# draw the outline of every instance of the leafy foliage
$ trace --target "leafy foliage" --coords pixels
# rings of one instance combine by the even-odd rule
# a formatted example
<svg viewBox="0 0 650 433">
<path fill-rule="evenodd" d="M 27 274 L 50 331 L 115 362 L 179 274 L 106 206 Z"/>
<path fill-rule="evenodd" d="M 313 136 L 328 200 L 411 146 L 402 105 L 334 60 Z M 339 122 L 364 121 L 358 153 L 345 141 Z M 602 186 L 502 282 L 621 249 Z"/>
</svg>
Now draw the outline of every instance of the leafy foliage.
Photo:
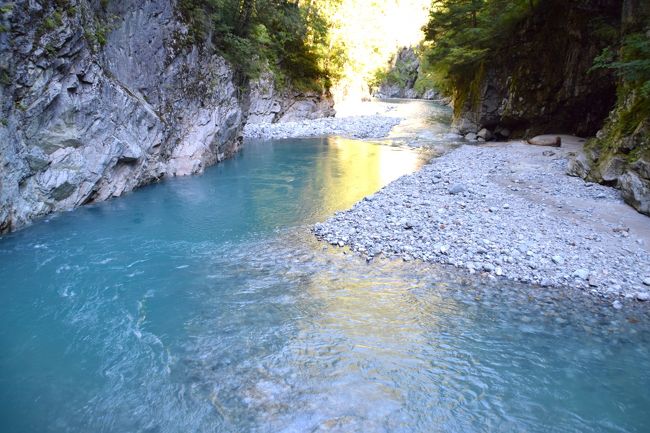
<svg viewBox="0 0 650 433">
<path fill-rule="evenodd" d="M 336 75 L 336 63 L 327 60 L 328 34 L 326 20 L 314 0 L 305 4 L 283 0 L 179 0 L 179 9 L 190 26 L 190 36 L 193 42 L 202 42 L 211 44 L 219 51 L 247 77 L 254 77 L 267 67 L 272 70 L 279 81 L 288 80 L 295 86 L 306 88 L 329 88 L 331 81 Z"/>
<path fill-rule="evenodd" d="M 539 0 L 433 0 L 429 20 L 424 28 L 425 38 L 428 44 L 427 59 L 430 66 L 429 74 L 437 83 L 437 87 L 444 91 L 454 88 L 460 82 L 467 81 L 474 73 L 482 62 L 510 39 L 518 24 L 535 11 Z"/>
<path fill-rule="evenodd" d="M 641 95 L 645 98 L 650 98 L 650 23 L 648 23 L 648 28 L 646 32 L 636 32 L 625 36 L 622 43 L 618 54 L 611 48 L 606 48 L 595 60 L 593 69 L 600 69 L 605 68 L 615 70 L 618 75 L 623 79 L 627 87 L 633 87 L 639 89 Z"/>
</svg>

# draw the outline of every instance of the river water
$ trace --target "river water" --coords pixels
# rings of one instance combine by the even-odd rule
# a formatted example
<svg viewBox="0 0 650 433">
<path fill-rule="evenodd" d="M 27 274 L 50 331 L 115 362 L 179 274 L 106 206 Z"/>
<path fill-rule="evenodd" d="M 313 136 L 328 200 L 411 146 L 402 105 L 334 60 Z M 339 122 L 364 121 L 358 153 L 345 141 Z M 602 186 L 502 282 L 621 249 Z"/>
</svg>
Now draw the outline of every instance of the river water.
<svg viewBox="0 0 650 433">
<path fill-rule="evenodd" d="M 472 277 L 445 267 L 380 260 L 370 262 L 315 241 L 308 227 L 427 162 L 427 152 L 337 138 L 250 142 L 238 157 L 208 169 L 204 175 L 170 180 L 135 191 L 125 197 L 59 214 L 0 239 L 0 426 L 2 432 L 643 432 L 650 430 L 650 318 L 644 309 L 618 311 L 581 293 L 565 293 Z M 400 108 L 424 113 L 431 130 L 446 131 L 446 109 L 422 102 Z"/>
</svg>

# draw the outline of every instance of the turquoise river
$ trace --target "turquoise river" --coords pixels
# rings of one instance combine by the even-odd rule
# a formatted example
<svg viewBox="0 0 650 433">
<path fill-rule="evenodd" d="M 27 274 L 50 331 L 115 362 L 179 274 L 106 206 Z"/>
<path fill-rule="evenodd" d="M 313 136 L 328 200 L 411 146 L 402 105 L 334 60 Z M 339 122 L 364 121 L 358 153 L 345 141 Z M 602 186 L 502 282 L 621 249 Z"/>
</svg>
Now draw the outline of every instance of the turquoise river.
<svg viewBox="0 0 650 433">
<path fill-rule="evenodd" d="M 247 143 L 242 154 L 193 177 L 171 179 L 138 190 L 123 197 L 46 218 L 0 239 L 0 431 L 5 433 L 50 432 L 180 433 L 203 432 L 640 432 L 650 432 L 650 317 L 645 309 L 613 310 L 609 304 L 581 293 L 563 292 L 473 277 L 445 267 L 378 259 L 370 262 L 315 240 L 309 227 L 425 163 L 430 155 L 421 150 L 338 138 L 316 138 Z M 448 111 L 433 104 L 405 105 L 427 111 L 428 131 L 445 131 Z M 408 121 L 394 144 L 409 136 Z M 445 135 L 433 134 L 427 139 L 444 141 Z"/>
</svg>

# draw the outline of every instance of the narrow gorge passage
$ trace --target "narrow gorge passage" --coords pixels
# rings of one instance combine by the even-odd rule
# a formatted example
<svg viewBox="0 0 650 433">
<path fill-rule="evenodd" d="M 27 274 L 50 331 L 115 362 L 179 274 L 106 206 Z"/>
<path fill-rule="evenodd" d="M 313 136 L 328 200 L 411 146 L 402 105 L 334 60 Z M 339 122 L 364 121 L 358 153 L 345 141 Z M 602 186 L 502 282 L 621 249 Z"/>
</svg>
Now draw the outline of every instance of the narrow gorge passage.
<svg viewBox="0 0 650 433">
<path fill-rule="evenodd" d="M 581 296 L 569 301 L 565 292 L 476 278 L 431 265 L 377 259 L 369 265 L 363 258 L 326 247 L 314 239 L 309 227 L 425 163 L 430 154 L 404 148 L 336 138 L 250 142 L 239 156 L 207 170 L 202 176 L 171 180 L 143 188 L 123 198 L 58 214 L 0 239 L 0 344 L 0 422 L 6 432 L 243 432 L 300 432 L 311 431 L 378 432 L 516 431 L 641 432 L 646 424 L 650 382 L 650 318 L 647 311 L 630 309 L 621 315 L 599 300 Z M 429 127 L 445 133 L 445 108 L 418 101 L 416 107 L 428 104 Z"/>
<path fill-rule="evenodd" d="M 650 0 L 13 0 L 0 2 L 0 433 L 648 433 L 650 429 Z"/>
</svg>

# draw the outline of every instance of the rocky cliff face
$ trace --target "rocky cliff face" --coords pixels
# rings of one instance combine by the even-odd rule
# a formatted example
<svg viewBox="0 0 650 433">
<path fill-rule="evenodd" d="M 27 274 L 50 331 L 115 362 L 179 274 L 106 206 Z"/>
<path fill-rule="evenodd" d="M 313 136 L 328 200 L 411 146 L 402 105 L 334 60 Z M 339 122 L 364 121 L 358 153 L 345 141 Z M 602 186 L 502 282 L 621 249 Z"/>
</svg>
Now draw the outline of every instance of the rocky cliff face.
<svg viewBox="0 0 650 433">
<path fill-rule="evenodd" d="M 420 61 L 416 52 L 412 47 L 404 47 L 391 59 L 389 68 L 385 75 L 378 84 L 372 95 L 378 98 L 408 98 L 435 99 L 439 97 L 438 93 L 434 89 L 416 88 L 416 83 L 420 73 Z"/>
<path fill-rule="evenodd" d="M 198 173 L 206 166 L 229 156 L 239 148 L 242 116 L 229 66 L 218 56 L 201 54 L 197 47 L 183 45 L 184 26 L 176 19 L 170 0 L 154 0 L 139 2 L 109 2 L 106 8 L 87 1 L 51 2 L 20 1 L 4 13 L 7 31 L 2 34 L 2 66 L 5 79 L 2 84 L 2 125 L 0 129 L 0 183 L 0 231 L 7 231 L 20 226 L 40 215 L 119 195 L 163 176 Z"/>
<path fill-rule="evenodd" d="M 650 215 L 650 95 L 645 94 L 639 83 L 623 78 L 618 83 L 618 100 L 616 106 L 609 116 L 603 128 L 598 133 L 595 139 L 590 140 L 585 147 L 584 151 L 569 163 L 569 173 L 597 182 L 608 184 L 620 188 L 625 201 L 644 214 Z M 624 37 L 631 34 L 636 34 L 645 39 L 650 47 L 650 3 L 642 0 L 624 0 L 622 12 L 622 33 Z"/>
<path fill-rule="evenodd" d="M 507 130 L 515 136 L 535 135 L 548 132 L 593 135 L 601 126 L 615 102 L 615 79 L 610 72 L 589 72 L 595 58 L 608 43 L 603 34 L 616 30 L 620 21 L 621 0 L 582 0 L 567 2 L 560 0 L 549 0 L 541 4 L 534 13 L 517 27 L 514 37 L 510 38 L 510 46 L 503 46 L 498 54 L 480 66 L 462 87 L 455 90 L 453 101 L 455 112 L 455 125 L 464 133 L 475 132 L 485 127 L 489 130 Z"/>
<path fill-rule="evenodd" d="M 0 7 L 0 95 L 2 103 L 0 115 L 0 233 L 15 229 L 42 215 L 117 196 L 162 177 L 199 173 L 207 166 L 233 155 L 242 146 L 241 130 L 247 114 L 243 100 L 233 82 L 233 73 L 225 60 L 205 47 L 201 48 L 188 42 L 187 29 L 176 13 L 173 0 L 154 0 L 109 2 L 89 0 L 22 0 Z M 250 101 L 253 119 L 274 120 L 328 114 L 328 103 L 306 96 L 308 103 L 298 103 L 301 95 L 292 95 L 287 103 L 283 95 L 271 95 L 254 89 Z"/>
<path fill-rule="evenodd" d="M 248 110 L 248 118 L 247 123 L 255 124 L 266 123 L 290 122 L 307 119 L 313 119 L 325 117 L 331 117 L 335 115 L 333 97 L 329 94 L 323 94 L 312 91 L 300 91 L 290 88 L 278 90 L 272 73 L 265 72 L 258 79 L 253 81 L 250 86 L 250 104 Z"/>
</svg>

